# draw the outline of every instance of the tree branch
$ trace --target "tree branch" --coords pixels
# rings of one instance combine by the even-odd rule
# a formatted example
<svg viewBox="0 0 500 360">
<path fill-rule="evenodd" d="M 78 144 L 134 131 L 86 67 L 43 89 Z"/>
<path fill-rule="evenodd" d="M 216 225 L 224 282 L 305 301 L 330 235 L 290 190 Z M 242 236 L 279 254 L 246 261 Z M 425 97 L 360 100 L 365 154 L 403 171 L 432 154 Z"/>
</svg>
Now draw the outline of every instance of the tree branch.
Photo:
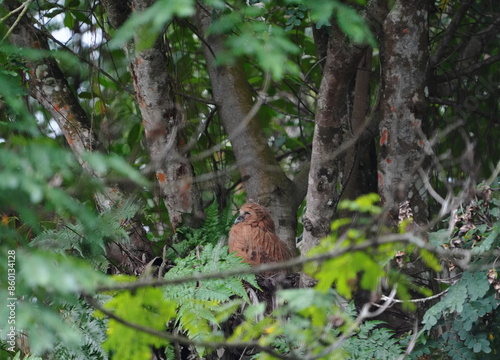
<svg viewBox="0 0 500 360">
<path fill-rule="evenodd" d="M 418 303 L 430 301 L 440 297 L 446 294 L 449 290 L 449 288 L 437 294 L 435 294 L 431 296 L 423 298 L 406 300 L 399 300 L 394 298 L 394 296 L 388 296 L 390 297 L 383 295 L 381 296 L 381 300 L 385 302 L 383 305 L 375 304 L 377 303 L 372 303 L 372 305 L 379 307 L 389 305 L 391 305 L 391 303 L 407 303 L 409 302 L 414 303 Z"/>
<path fill-rule="evenodd" d="M 473 64 L 459 70 L 452 70 L 443 75 L 440 75 L 435 78 L 435 83 L 450 82 L 448 81 L 453 80 L 465 75 L 468 75 L 477 71 L 484 67 L 485 67 L 494 63 L 500 61 L 500 54 L 496 54 L 489 57 L 481 61 L 476 62 Z"/>
<path fill-rule="evenodd" d="M 163 279 L 159 280 L 153 279 L 139 280 L 132 283 L 122 283 L 110 285 L 97 286 L 95 292 L 129 290 L 133 290 L 144 287 L 158 287 L 177 284 L 215 279 L 252 274 L 260 274 L 266 272 L 274 272 L 280 270 L 291 269 L 312 262 L 322 262 L 352 252 L 365 250 L 371 247 L 376 247 L 384 244 L 401 242 L 414 245 L 419 248 L 426 250 L 436 255 L 446 259 L 456 264 L 463 269 L 470 268 L 469 262 L 472 257 L 471 251 L 457 248 L 449 249 L 433 246 L 414 234 L 408 233 L 403 234 L 391 234 L 364 242 L 365 243 L 340 248 L 338 247 L 330 251 L 325 253 L 307 257 L 300 257 L 294 258 L 285 262 L 264 264 L 253 267 L 244 267 L 220 272 L 200 273 L 173 279 Z M 500 250 L 492 250 L 483 254 L 500 255 Z"/>
<path fill-rule="evenodd" d="M 444 54 L 447 49 L 452 38 L 455 34 L 460 22 L 463 18 L 474 0 L 466 0 L 462 1 L 458 10 L 450 23 L 446 29 L 445 32 L 434 53 L 430 58 L 430 63 L 432 67 L 435 67 L 442 58 Z"/>
<path fill-rule="evenodd" d="M 0 20 L 0 23 L 4 22 L 7 19 L 11 16 L 20 11 L 20 13 L 14 22 L 10 27 L 4 36 L 0 41 L 0 45 L 11 35 L 14 30 L 26 13 L 30 4 L 33 0 L 27 0 L 17 8 L 11 11 L 4 17 Z"/>
<path fill-rule="evenodd" d="M 144 333 L 161 338 L 174 343 L 176 342 L 186 345 L 199 346 L 213 349 L 224 348 L 242 349 L 249 348 L 255 348 L 256 350 L 265 352 L 277 358 L 285 360 L 299 360 L 298 357 L 280 354 L 270 347 L 261 345 L 257 342 L 236 342 L 214 341 L 198 341 L 190 339 L 184 336 L 177 335 L 157 330 L 134 323 L 116 315 L 113 312 L 106 309 L 93 298 L 89 295 L 85 295 L 86 301 L 93 307 L 112 319 L 126 326 Z"/>
</svg>

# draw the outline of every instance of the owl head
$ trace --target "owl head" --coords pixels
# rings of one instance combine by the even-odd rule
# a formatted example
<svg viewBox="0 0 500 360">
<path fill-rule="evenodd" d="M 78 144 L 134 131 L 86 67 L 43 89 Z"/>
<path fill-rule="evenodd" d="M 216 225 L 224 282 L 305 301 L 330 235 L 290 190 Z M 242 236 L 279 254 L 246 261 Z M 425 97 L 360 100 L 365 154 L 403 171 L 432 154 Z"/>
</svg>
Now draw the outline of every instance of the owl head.
<svg viewBox="0 0 500 360">
<path fill-rule="evenodd" d="M 268 231 L 275 232 L 275 225 L 272 219 L 270 214 L 266 208 L 260 205 L 253 203 L 246 203 L 240 208 L 239 215 L 235 220 L 235 224 L 242 223 L 252 226 L 258 226 Z"/>
</svg>

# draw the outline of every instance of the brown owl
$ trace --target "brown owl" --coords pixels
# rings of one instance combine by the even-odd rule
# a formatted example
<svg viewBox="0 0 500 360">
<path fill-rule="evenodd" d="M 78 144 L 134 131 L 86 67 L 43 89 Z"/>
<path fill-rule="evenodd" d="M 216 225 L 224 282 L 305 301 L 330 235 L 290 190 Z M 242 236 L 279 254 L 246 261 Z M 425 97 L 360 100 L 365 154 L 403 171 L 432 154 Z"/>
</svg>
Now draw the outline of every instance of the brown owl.
<svg viewBox="0 0 500 360">
<path fill-rule="evenodd" d="M 242 257 L 243 261 L 253 266 L 265 263 L 285 261 L 293 257 L 292 253 L 285 243 L 275 234 L 275 225 L 268 211 L 262 206 L 252 203 L 247 203 L 240 208 L 240 214 L 236 220 L 229 233 L 229 253 L 236 252 L 236 255 Z"/>
</svg>

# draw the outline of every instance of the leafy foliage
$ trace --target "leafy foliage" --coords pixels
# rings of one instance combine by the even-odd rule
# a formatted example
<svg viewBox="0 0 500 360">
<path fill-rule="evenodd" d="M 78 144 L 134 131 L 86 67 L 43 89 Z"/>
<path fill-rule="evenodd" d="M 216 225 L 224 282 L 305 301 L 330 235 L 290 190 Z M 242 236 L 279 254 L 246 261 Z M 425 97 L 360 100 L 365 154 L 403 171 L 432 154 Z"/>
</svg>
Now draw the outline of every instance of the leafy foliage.
<svg viewBox="0 0 500 360">
<path fill-rule="evenodd" d="M 127 68 L 130 59 L 120 50 L 134 37 L 134 52 L 149 48 L 157 39 L 167 42 L 168 72 L 175 80 L 175 91 L 185 118 L 185 130 L 195 173 L 210 179 L 200 181 L 206 203 L 215 196 L 221 205 L 245 196 L 238 186 L 243 180 L 234 169 L 235 155 L 210 96 L 212 88 L 200 50 L 203 40 L 193 28 L 194 1 L 160 0 L 144 12 L 136 12 L 119 30 L 111 29 L 101 2 L 67 1 L 26 2 L 30 20 L 37 19 L 36 27 L 49 33 L 51 50 L 21 49 L 0 43 L 0 245 L 2 274 L 7 273 L 6 251 L 16 250 L 16 329 L 29 337 L 30 352 L 54 359 L 150 358 L 150 346 L 165 346 L 170 359 L 174 357 L 172 343 L 96 315 L 80 295 L 95 294 L 99 285 L 113 286 L 126 278 L 106 276 L 105 246 L 111 241 L 128 244 L 128 220 L 137 215 L 158 249 L 167 238 L 167 280 L 203 273 L 246 267 L 221 245 L 232 221 L 229 207 L 220 214 L 215 201 L 207 210 L 207 222 L 199 229 L 170 229 L 163 202 L 136 169 L 151 177 L 141 118 L 131 87 L 133 78 Z M 387 265 L 398 251 L 418 254 L 431 270 L 449 265 L 428 251 L 396 243 L 373 246 L 372 240 L 386 232 L 378 226 L 378 199 L 372 194 L 340 206 L 357 215 L 334 221 L 331 234 L 308 254 L 321 255 L 343 249 L 347 253 L 307 266 L 307 271 L 318 280 L 317 288 L 279 290 L 277 310 L 271 314 L 263 303 L 248 305 L 247 283 L 257 287 L 253 275 L 186 283 L 159 288 L 141 287 L 134 291 L 116 291 L 95 295 L 113 313 L 132 323 L 167 333 L 175 329 L 195 341 L 255 341 L 282 354 L 333 359 L 398 358 L 410 340 L 400 338 L 378 321 L 356 322 L 357 311 L 341 297 L 351 298 L 358 290 L 377 291 L 385 278 L 389 286 L 397 286 L 399 300 L 409 300 L 411 290 L 425 291 Z M 311 146 L 317 97 L 323 76 L 313 32 L 318 29 L 330 33 L 339 29 L 353 42 L 378 46 L 361 16 L 367 1 L 235 1 L 205 0 L 198 5 L 209 7 L 215 21 L 211 33 L 226 35 L 226 51 L 219 55 L 219 64 L 244 63 L 244 75 L 256 93 L 263 87 L 266 72 L 273 77 L 258 117 L 265 136 L 287 173 L 294 175 L 297 162 L 303 162 Z M 440 285 L 447 293 L 428 309 L 413 358 L 427 355 L 445 359 L 493 359 L 498 357 L 500 325 L 496 252 L 500 246 L 500 199 L 494 189 L 491 198 L 486 195 L 462 209 L 446 228 L 430 234 L 430 245 L 468 250 L 472 260 L 467 269 L 448 267 L 461 278 L 454 283 Z M 440 100 L 430 96 L 430 130 L 445 130 L 461 117 L 463 134 L 473 134 L 482 172 L 491 171 L 489 163 L 498 161 L 498 61 L 473 73 L 468 61 L 490 61 L 496 58 L 498 44 L 487 40 L 492 19 L 491 2 L 473 1 L 474 16 L 464 16 L 457 34 L 450 41 L 450 52 L 434 70 L 437 78 L 466 74 L 457 81 L 458 90 Z M 49 111 L 28 97 L 29 61 L 54 56 L 87 115 L 104 153 L 83 153 L 78 159 L 63 146 L 64 140 Z M 463 136 L 451 136 L 435 144 L 437 153 L 450 154 L 436 177 L 438 192 L 446 186 L 456 190 L 464 184 L 459 180 L 477 169 L 465 153 L 460 162 L 455 161 L 464 150 Z M 133 190 L 148 206 L 139 214 L 136 200 L 124 201 L 103 213 L 96 212 L 94 196 L 116 182 L 127 191 Z M 430 46 L 435 48 L 447 33 L 445 28 L 462 2 L 442 1 L 430 15 Z M 461 59 L 467 38 L 477 38 L 466 26 L 470 23 L 478 30 L 485 47 L 471 59 Z M 9 14 L 4 1 L 0 7 L 0 38 L 4 37 L 15 12 Z M 222 331 L 222 325 L 237 312 L 241 321 L 229 333 Z M 375 49 L 371 74 L 383 72 L 379 62 L 382 49 Z M 0 306 L 0 323 L 5 325 L 8 311 Z M 1 346 L 5 349 L 5 328 L 1 325 Z M 6 288 L 0 287 L 0 298 L 10 298 Z M 81 169 L 84 160 L 92 175 Z M 365 249 L 350 251 L 351 247 L 365 245 Z M 255 357 L 272 358 L 263 351 Z M 5 356 L 20 360 L 20 353 Z M 198 356 L 208 352 L 198 347 Z M 59 40 L 67 32 L 72 38 Z M 399 228 L 405 232 L 408 221 Z M 35 354 L 24 359 L 38 359 Z"/>
<path fill-rule="evenodd" d="M 360 326 L 358 333 L 347 341 L 343 348 L 349 355 L 348 358 L 352 360 L 374 359 L 381 360 L 386 360 L 395 359 L 404 354 L 405 349 L 403 345 L 404 342 L 400 339 L 396 338 L 391 330 L 384 327 L 376 327 L 379 325 L 386 325 L 379 321 L 367 321 Z"/>
<path fill-rule="evenodd" d="M 13 360 L 42 360 L 42 358 L 37 356 L 32 355 L 21 357 L 22 356 L 20 352 L 19 352 L 14 356 Z"/>
<path fill-rule="evenodd" d="M 196 339 L 213 339 L 214 334 L 211 326 L 217 326 L 231 315 L 242 302 L 238 298 L 242 299 L 248 303 L 249 299 L 244 286 L 242 280 L 258 288 L 254 275 L 246 275 L 221 279 L 207 280 L 199 282 L 186 282 L 181 284 L 166 287 L 163 294 L 167 299 L 171 299 L 179 304 L 176 317 L 179 328 L 187 333 L 189 337 Z M 241 259 L 229 254 L 226 246 L 207 244 L 197 254 L 193 252 L 185 258 L 178 261 L 177 265 L 165 274 L 165 279 L 172 279 L 180 278 L 199 273 L 207 273 L 234 269 L 238 267 L 244 268 L 249 266 L 241 263 Z M 232 300 L 234 296 L 237 300 Z"/>
<path fill-rule="evenodd" d="M 460 280 L 450 286 L 447 292 L 440 301 L 430 308 L 424 315 L 423 322 L 422 336 L 429 336 L 432 330 L 439 327 L 447 329 L 441 337 L 427 347 L 422 345 L 420 350 L 415 352 L 415 356 L 430 352 L 429 348 L 442 349 L 452 359 L 482 359 L 495 358 L 495 352 L 498 348 L 493 329 L 488 319 L 496 317 L 497 310 L 499 303 L 497 293 L 490 284 L 486 271 L 474 269 L 490 264 L 493 256 L 489 255 L 490 250 L 500 246 L 500 238 L 497 233 L 500 225 L 499 206 L 499 193 L 493 192 L 488 188 L 481 187 L 477 197 L 455 217 L 455 225 L 451 232 L 451 237 L 446 236 L 447 232 L 442 229 L 431 235 L 432 241 L 450 247 L 457 247 L 469 249 L 472 256 L 472 268 L 459 272 Z M 450 269 L 456 270 L 454 265 L 450 265 Z"/>
<path fill-rule="evenodd" d="M 32 240 L 29 246 L 34 246 L 38 248 L 59 253 L 70 253 L 76 256 L 86 258 L 90 257 L 92 262 L 95 267 L 103 271 L 107 269 L 109 263 L 105 257 L 105 245 L 111 241 L 121 243 L 125 243 L 129 241 L 127 232 L 123 225 L 127 220 L 132 218 L 138 212 L 138 204 L 133 201 L 127 201 L 118 207 L 103 212 L 99 214 L 97 220 L 101 225 L 90 233 L 87 233 L 85 227 L 77 219 L 75 224 L 68 223 L 63 225 L 56 229 L 46 230 Z M 99 250 L 89 248 L 89 244 L 96 244 Z"/>
<path fill-rule="evenodd" d="M 206 219 L 202 226 L 198 228 L 185 227 L 178 229 L 177 233 L 183 237 L 183 239 L 171 245 L 166 254 L 167 258 L 173 260 L 184 257 L 198 245 L 208 244 L 215 245 L 225 239 L 230 228 L 233 223 L 235 217 L 231 213 L 231 209 L 229 206 L 220 213 L 216 202 L 214 202 L 205 209 Z"/>
<path fill-rule="evenodd" d="M 392 272 L 384 270 L 384 265 L 394 258 L 397 251 L 404 250 L 410 252 L 409 247 L 394 243 L 371 247 L 364 250 L 353 250 L 327 260 L 320 264 L 306 265 L 306 271 L 318 280 L 316 288 L 322 291 L 327 291 L 333 284 L 341 296 L 351 298 L 353 289 L 359 287 L 364 290 L 375 291 L 381 279 L 396 280 L 398 292 L 402 299 L 407 299 L 409 281 L 405 281 L 404 277 L 398 276 L 394 278 Z M 377 194 L 367 194 L 353 201 L 345 201 L 338 206 L 341 208 L 360 212 L 358 223 L 363 227 L 359 228 L 353 227 L 346 229 L 346 225 L 351 223 L 351 218 L 343 218 L 335 220 L 331 226 L 332 234 L 324 238 L 317 247 L 311 249 L 307 256 L 312 256 L 340 249 L 345 249 L 355 245 L 361 245 L 366 242 L 370 243 L 370 232 L 373 230 L 382 232 L 374 220 L 364 216 L 365 214 L 372 215 L 381 214 L 381 209 L 375 204 L 379 199 Z M 422 258 L 427 264 L 438 270 L 437 261 L 433 255 L 426 253 Z M 343 269 L 343 271 L 336 271 L 336 269 Z M 425 288 L 419 290 L 425 292 Z M 407 305 L 411 307 L 412 303 Z"/>
<path fill-rule="evenodd" d="M 157 330 L 162 330 L 169 326 L 169 320 L 174 320 L 173 324 L 179 333 L 185 334 L 190 338 L 202 341 L 219 341 L 224 339 L 223 333 L 213 331 L 213 326 L 217 327 L 231 316 L 243 302 L 250 302 L 242 280 L 258 288 L 254 275 L 243 275 L 229 278 L 189 282 L 157 288 L 142 288 L 136 291 L 125 291 L 114 294 L 112 299 L 106 303 L 106 307 L 118 316 L 130 322 Z M 228 209 L 219 217 L 216 202 L 206 209 L 206 220 L 200 229 L 187 229 L 179 230 L 186 238 L 176 250 L 176 263 L 165 275 L 165 279 L 178 279 L 202 273 L 208 273 L 249 267 L 241 259 L 228 253 L 227 246 L 222 246 L 224 237 L 233 217 Z M 149 358 L 149 347 L 169 346 L 169 342 L 147 334 L 140 333 L 110 318 L 107 338 L 103 345 L 106 349 L 111 351 L 116 358 L 135 359 Z M 201 356 L 204 352 L 204 348 L 196 348 Z M 181 258 L 179 249 L 185 249 Z M 119 278 L 119 280 L 131 281 L 132 279 Z M 142 345 L 136 346 L 137 340 Z"/>
<path fill-rule="evenodd" d="M 164 330 L 166 323 L 175 316 L 176 308 L 176 303 L 172 301 L 167 301 L 163 298 L 161 289 L 155 288 L 142 288 L 133 292 L 125 291 L 115 294 L 112 299 L 105 303 L 105 307 L 121 318 L 136 324 L 156 330 L 160 331 Z M 138 331 L 122 324 L 114 319 L 108 319 L 107 337 L 102 345 L 104 349 L 112 352 L 114 358 L 123 359 L 150 359 L 150 346 L 159 347 L 169 344 L 166 340 Z"/>
<path fill-rule="evenodd" d="M 106 321 L 98 318 L 94 316 L 94 309 L 87 305 L 77 304 L 66 309 L 61 310 L 64 320 L 75 325 L 80 330 L 80 334 L 83 336 L 81 348 L 68 347 L 66 343 L 62 342 L 56 345 L 54 358 L 59 359 L 66 359 L 83 360 L 87 359 L 108 360 L 108 354 L 103 348 L 103 344 L 106 339 Z"/>
</svg>

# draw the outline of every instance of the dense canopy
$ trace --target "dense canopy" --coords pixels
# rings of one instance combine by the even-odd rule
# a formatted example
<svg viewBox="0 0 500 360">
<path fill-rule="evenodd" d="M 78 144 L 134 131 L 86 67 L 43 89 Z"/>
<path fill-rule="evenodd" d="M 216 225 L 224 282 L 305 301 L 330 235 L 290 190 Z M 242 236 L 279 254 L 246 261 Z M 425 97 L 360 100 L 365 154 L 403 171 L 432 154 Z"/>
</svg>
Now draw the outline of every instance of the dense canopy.
<svg viewBox="0 0 500 360">
<path fill-rule="evenodd" d="M 460 0 L 265 0 L 261 1 L 183 0 L 4 0 L 0 4 L 0 252 L 2 275 L 0 297 L 7 302 L 0 309 L 0 358 L 11 359 L 372 359 L 496 359 L 500 350 L 498 259 L 500 255 L 500 5 L 494 1 Z M 277 234 L 296 255 L 288 261 L 252 267 L 227 250 L 227 236 L 240 206 L 247 202 L 260 204 L 270 212 Z M 293 282 L 269 275 L 282 273 L 295 274 Z"/>
</svg>

